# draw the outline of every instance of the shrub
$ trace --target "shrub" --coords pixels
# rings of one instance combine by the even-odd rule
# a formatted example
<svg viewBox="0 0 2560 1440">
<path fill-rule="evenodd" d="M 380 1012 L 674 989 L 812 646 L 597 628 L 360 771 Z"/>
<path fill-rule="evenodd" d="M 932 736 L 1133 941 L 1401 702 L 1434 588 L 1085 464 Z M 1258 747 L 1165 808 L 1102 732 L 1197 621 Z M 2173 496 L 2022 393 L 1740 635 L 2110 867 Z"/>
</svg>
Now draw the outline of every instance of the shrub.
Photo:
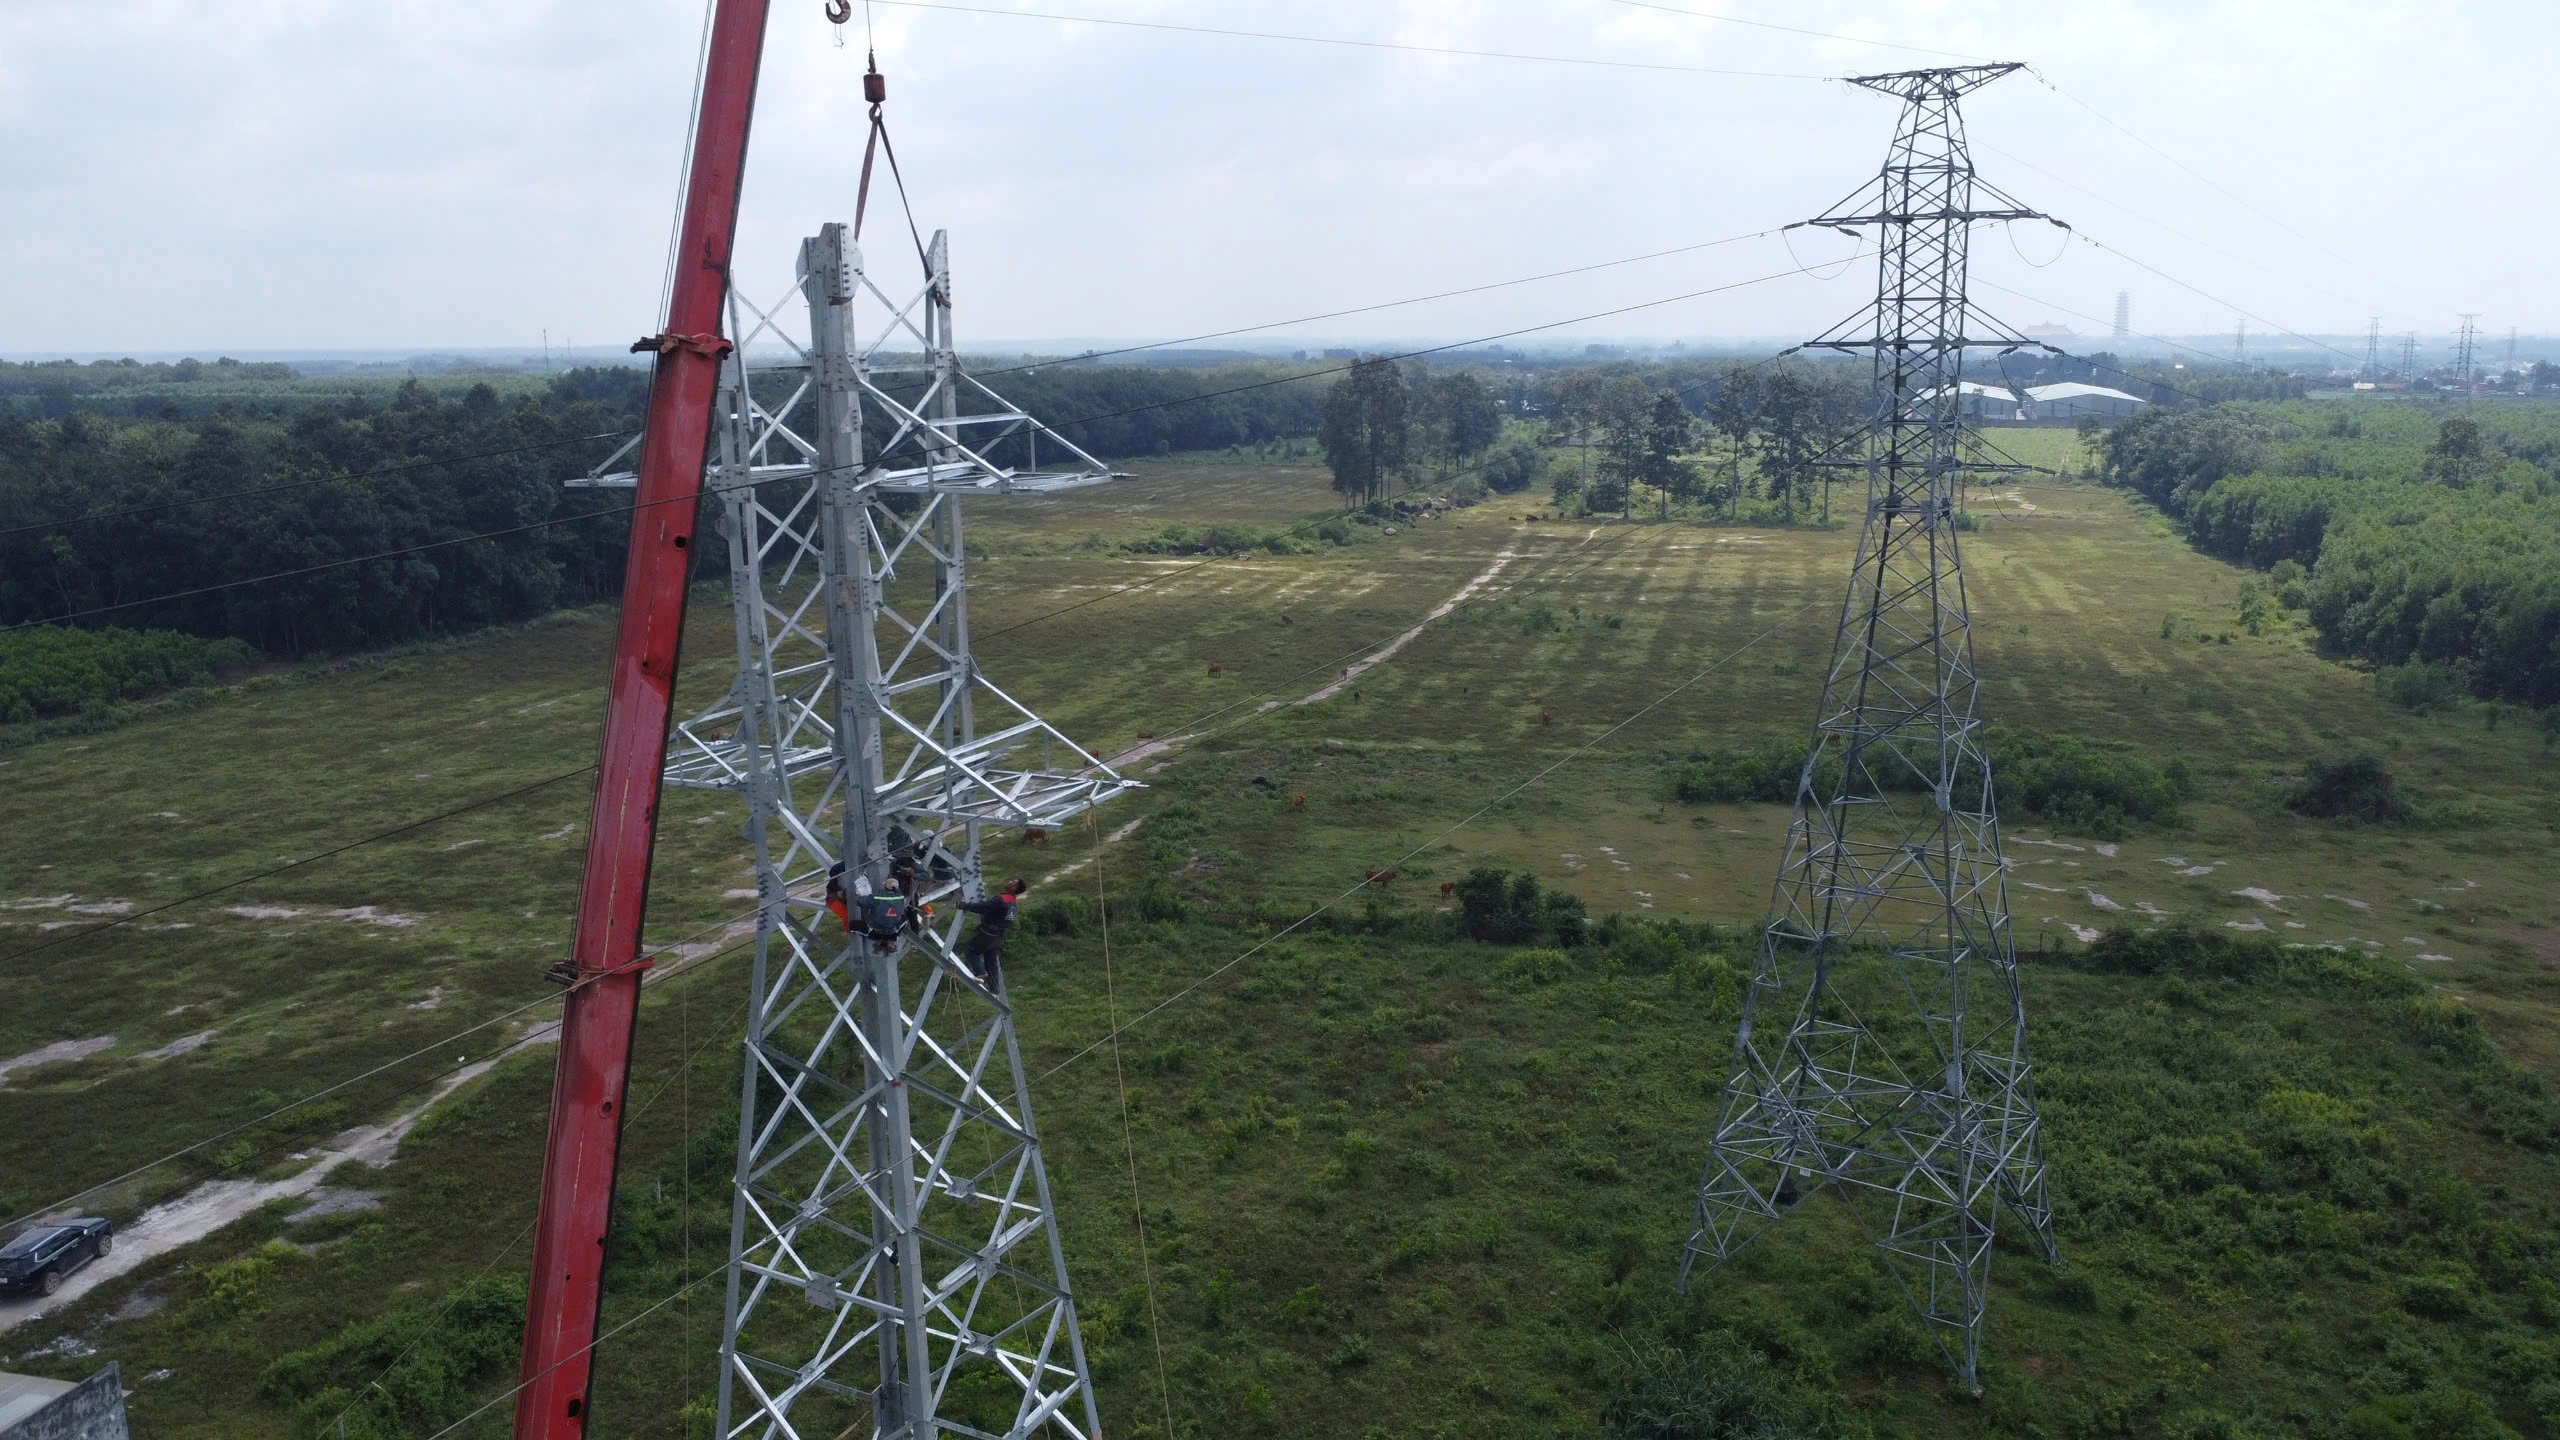
<svg viewBox="0 0 2560 1440">
<path fill-rule="evenodd" d="M 2376 757 L 2366 752 L 2336 760 L 2314 763 L 2299 790 L 2285 802 L 2288 808 L 2312 818 L 2357 820 L 2375 823 L 2401 818 L 2404 811 L 2393 776 Z"/>
<path fill-rule="evenodd" d="M 2455 665 L 2412 661 L 2404 664 L 2384 667 L 2375 672 L 2376 689 L 2386 698 L 2408 710 L 2423 713 L 2441 709 L 2462 699 L 2470 690 L 2469 677 Z"/>
<path fill-rule="evenodd" d="M 0 723 L 17 723 L 102 709 L 118 701 L 209 682 L 254 663 L 255 652 L 238 639 L 205 640 L 167 630 L 81 629 L 58 626 L 34 626 L 0 635 Z"/>
<path fill-rule="evenodd" d="M 1818 1415 L 1806 1396 L 1761 1353 L 1727 1331 L 1717 1331 L 1686 1351 L 1663 1343 L 1636 1349 L 1621 1363 L 1601 1415 L 1603 1431 L 1614 1440 L 1785 1440 L 1818 1433 Z"/>
<path fill-rule="evenodd" d="M 261 1393 L 294 1406 L 307 1422 L 306 1435 L 371 1440 L 429 1434 L 461 1417 L 482 1399 L 481 1391 L 513 1371 L 520 1351 L 526 1291 L 522 1277 L 489 1274 L 439 1298 L 413 1300 L 274 1361 L 260 1382 Z"/>
<path fill-rule="evenodd" d="M 1567 948 L 1580 943 L 1585 936 L 1587 915 L 1582 900 L 1564 892 L 1544 893 L 1536 877 L 1525 872 L 1513 877 L 1508 871 L 1479 866 L 1457 883 L 1461 931 L 1472 939 L 1513 945 L 1546 937 Z"/>
<path fill-rule="evenodd" d="M 2088 829 L 2103 838 L 2120 838 L 2129 819 L 2174 824 L 2190 782 L 2182 761 L 2161 767 L 2130 751 L 2070 736 L 2021 729 L 2001 732 L 1991 746 L 1990 765 L 2003 811 L 2036 815 L 2054 823 Z M 1745 748 L 1692 753 L 1672 772 L 1671 791 L 1684 803 L 1790 803 L 1796 798 L 1809 752 L 1804 742 L 1767 738 Z M 1869 784 L 1879 789 L 1912 792 L 1924 787 L 1917 771 L 1897 762 L 1879 761 L 1869 767 Z M 1836 753 L 1826 753 L 1812 768 L 1816 794 L 1834 793 L 1842 781 L 1842 763 Z M 1962 806 L 1979 802 L 1978 781 L 1960 777 L 1953 799 Z"/>
</svg>

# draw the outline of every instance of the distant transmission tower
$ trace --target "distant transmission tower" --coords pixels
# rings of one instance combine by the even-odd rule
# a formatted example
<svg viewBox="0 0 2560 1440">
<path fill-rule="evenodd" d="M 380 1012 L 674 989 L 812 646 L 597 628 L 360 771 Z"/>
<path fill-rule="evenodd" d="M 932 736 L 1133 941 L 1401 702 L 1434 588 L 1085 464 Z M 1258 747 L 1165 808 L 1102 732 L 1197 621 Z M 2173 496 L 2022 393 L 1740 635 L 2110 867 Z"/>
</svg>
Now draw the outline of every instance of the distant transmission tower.
<svg viewBox="0 0 2560 1440">
<path fill-rule="evenodd" d="M 2130 319 L 2129 291 L 2120 290 L 2116 298 L 2111 337 L 2115 345 L 2121 347 L 2131 338 Z"/>
<path fill-rule="evenodd" d="M 2237 323 L 2233 356 L 2233 364 L 2238 367 L 2246 367 L 2247 319 L 2243 316 Z"/>
<path fill-rule="evenodd" d="M 2411 331 L 2405 333 L 2401 343 L 2398 376 L 2403 381 L 2413 381 L 2419 377 L 2418 345 L 2417 332 Z"/>
<path fill-rule="evenodd" d="M 2462 323 L 2458 333 L 2458 350 L 2455 368 L 2461 386 L 2468 391 L 2473 384 L 2478 312 L 2461 314 Z"/>
<path fill-rule="evenodd" d="M 2518 327 L 2511 325 L 2505 344 L 2504 359 L 2502 369 L 2506 375 L 2512 376 L 2516 370 L 2518 338 Z"/>
<path fill-rule="evenodd" d="M 2369 319 L 2366 356 L 2362 369 L 2362 379 L 2377 380 L 2383 375 L 2379 344 L 2379 316 L 2374 316 Z"/>
<path fill-rule="evenodd" d="M 1999 64 L 1859 77 L 1853 82 L 1904 102 L 1881 177 L 1809 225 L 1880 230 L 1879 284 L 1873 307 L 1807 346 L 1872 354 L 1877 417 L 1832 455 L 1868 475 L 1868 509 L 1806 762 L 1678 1277 L 1727 1261 L 1789 1210 L 1827 1188 L 1846 1202 L 1965 1385 L 1975 1388 L 1996 1210 L 2005 1204 L 2049 1261 L 2055 1253 L 1992 783 L 1979 709 L 1955 513 L 1960 476 L 2025 468 L 1967 458 L 1991 451 L 1962 427 L 1958 378 L 1965 348 L 2034 344 L 1973 306 L 1966 294 L 1968 226 L 1984 221 L 2044 219 L 1975 177 L 1957 100 L 2020 66 Z M 1917 1015 L 1871 1029 L 1851 1003 L 1863 1009 L 1911 1004 Z"/>
<path fill-rule="evenodd" d="M 966 374 L 955 352 L 947 236 L 933 235 L 918 290 L 893 302 L 839 223 L 802 242 L 798 267 L 811 335 L 804 346 L 782 327 L 789 297 L 765 310 L 730 290 L 752 318 L 725 367 L 708 490 L 719 499 L 732 583 L 739 670 L 722 701 L 676 727 L 667 780 L 742 795 L 759 896 L 716 1436 L 1097 1436 L 1098 1415 L 1008 996 L 977 981 L 957 954 L 962 901 L 985 895 L 981 842 L 986 830 L 1055 830 L 1134 786 L 987 680 L 971 650 L 963 496 L 1037 495 L 1111 479 L 1111 471 Z M 847 926 L 825 908 L 824 884 L 840 861 L 857 923 L 867 896 L 906 895 L 931 923 Z M 748 367 L 742 357 L 768 336 L 794 351 L 793 364 Z M 609 460 L 581 484 L 627 485 Z"/>
</svg>

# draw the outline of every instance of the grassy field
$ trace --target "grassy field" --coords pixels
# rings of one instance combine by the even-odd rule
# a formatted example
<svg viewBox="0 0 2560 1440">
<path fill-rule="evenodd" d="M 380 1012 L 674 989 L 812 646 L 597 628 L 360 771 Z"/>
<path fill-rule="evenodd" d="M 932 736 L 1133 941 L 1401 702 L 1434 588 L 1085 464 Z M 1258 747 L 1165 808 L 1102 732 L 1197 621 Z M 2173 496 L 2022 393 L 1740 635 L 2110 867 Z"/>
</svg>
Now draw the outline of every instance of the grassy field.
<svg viewBox="0 0 2560 1440">
<path fill-rule="evenodd" d="M 1979 492 L 1966 557 L 1986 706 L 1996 722 L 2120 743 L 2197 775 L 2184 823 L 2105 839 L 2013 822 L 2011 904 L 2019 919 L 2069 1272 L 2003 1253 L 1981 1403 L 1952 1399 L 1843 1217 L 1811 1212 L 1682 1302 L 1666 1292 L 1734 1019 L 1712 980 L 1742 958 L 1777 862 L 1780 808 L 1678 804 L 1665 783 L 1679 755 L 1803 732 L 1821 682 L 1853 532 L 1532 519 L 1524 496 L 1309 555 L 1195 558 L 1127 550 L 1172 524 L 1288 525 L 1326 512 L 1320 470 L 1179 457 L 1092 492 L 973 511 L 974 611 L 987 672 L 1102 754 L 1154 737 L 1196 737 L 1142 768 L 1151 789 L 1104 825 L 1147 824 L 1035 898 L 1065 928 L 1019 941 L 1015 991 L 1039 1094 L 1108 1424 L 1129 1436 L 1291 1434 L 1580 1435 L 1649 1345 L 1747 1345 L 1829 1434 L 2453 1434 L 2467 1394 L 2525 1435 L 2545 1433 L 2528 1380 L 2558 1372 L 2554 1160 L 2506 1066 L 2560 1079 L 2560 935 L 2551 930 L 2553 796 L 2541 734 L 2498 709 L 2402 713 L 2290 623 L 2236 634 L 2237 571 L 2196 554 L 2123 496 L 2036 477 Z M 119 1217 L 209 1177 L 284 1179 L 347 1125 L 383 1119 L 550 1014 L 538 972 L 566 948 L 611 617 L 577 614 L 387 660 L 270 677 L 200 710 L 0 752 L 21 820 L 0 833 L 0 939 L 20 1002 L 0 1016 L 0 1058 L 113 1036 L 86 1059 L 10 1071 L 0 1208 L 26 1210 L 497 1015 L 500 1023 L 105 1192 Z M 349 1396 L 417 1342 L 348 1433 L 428 1434 L 513 1379 L 504 1280 L 520 1272 L 551 1071 L 528 1046 L 430 1112 L 387 1169 L 334 1172 L 380 1204 L 297 1220 L 283 1203 L 11 1333 L 12 1367 L 79 1373 L 92 1346 L 126 1365 L 152 1438 L 318 1432 Z M 751 884 L 731 800 L 669 792 L 649 931 L 706 958 L 650 990 L 636 1077 L 608 1326 L 641 1314 L 723 1253 L 742 971 L 717 944 Z M 684 1292 L 601 1352 L 597 1403 L 612 1434 L 699 1435 L 718 1329 L 717 1280 Z M 1529 873 L 1628 920 L 1559 969 L 1451 937 L 1436 888 L 1481 863 Z M 1176 893 L 1173 918 L 1114 925 L 1111 962 L 1124 1015 L 1203 983 L 1126 1038 L 1127 1102 L 1164 1326 L 1160 1385 L 1125 1162 L 1097 935 L 1059 900 Z M 2334 946 L 2282 974 L 2156 976 L 2084 954 L 2081 935 L 2175 918 L 2213 937 Z M 2288 813 L 2277 778 L 2358 748 L 2383 755 L 2425 823 L 2349 828 Z M 77 929 L 521 786 L 524 794 L 87 938 Z M 687 702 L 725 687 L 727 606 L 702 593 L 688 635 Z M 1400 880 L 1226 970 L 1230 958 L 1385 866 Z M 1474 583 L 1473 598 L 1328 699 L 1301 700 Z M 1994 440 L 2030 464 L 2077 464 L 2068 431 L 2001 431 Z M 1093 853 L 1085 836 L 990 857 L 1035 879 Z M 458 1433 L 501 1434 L 503 1404 Z"/>
</svg>

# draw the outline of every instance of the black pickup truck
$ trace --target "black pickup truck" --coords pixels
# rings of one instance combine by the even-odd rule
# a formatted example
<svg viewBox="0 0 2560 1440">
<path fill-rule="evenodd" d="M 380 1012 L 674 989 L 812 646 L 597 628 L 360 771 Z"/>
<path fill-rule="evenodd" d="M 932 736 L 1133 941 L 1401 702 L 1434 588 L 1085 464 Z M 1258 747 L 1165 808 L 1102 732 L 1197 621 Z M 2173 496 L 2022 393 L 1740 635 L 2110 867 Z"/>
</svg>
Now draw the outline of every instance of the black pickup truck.
<svg viewBox="0 0 2560 1440">
<path fill-rule="evenodd" d="M 113 1249 L 112 1223 L 102 1218 L 82 1218 L 31 1227 L 0 1247 L 0 1291 L 34 1290 L 48 1296 L 57 1292 L 69 1275 Z"/>
</svg>

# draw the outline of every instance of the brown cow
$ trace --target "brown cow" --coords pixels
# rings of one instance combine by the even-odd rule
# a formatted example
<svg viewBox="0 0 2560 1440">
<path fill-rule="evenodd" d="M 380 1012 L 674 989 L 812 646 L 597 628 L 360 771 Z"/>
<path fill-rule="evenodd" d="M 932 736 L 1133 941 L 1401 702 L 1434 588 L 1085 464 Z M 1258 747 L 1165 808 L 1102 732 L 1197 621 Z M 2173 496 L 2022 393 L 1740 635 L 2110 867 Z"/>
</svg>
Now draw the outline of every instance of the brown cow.
<svg viewBox="0 0 2560 1440">
<path fill-rule="evenodd" d="M 1385 870 L 1372 870 L 1368 872 L 1364 883 L 1383 887 L 1392 884 L 1397 878 L 1397 871 L 1390 869 Z"/>
<path fill-rule="evenodd" d="M 1034 827 L 1024 829 L 1022 836 L 1022 842 L 1026 844 L 1045 844 L 1047 837 L 1047 832 L 1043 829 Z"/>
<path fill-rule="evenodd" d="M 1293 795 L 1290 804 L 1291 808 L 1302 808 L 1307 798 L 1303 792 Z"/>
<path fill-rule="evenodd" d="M 1456 882 L 1442 882 L 1439 888 L 1439 892 L 1442 898 L 1446 899 L 1453 896 L 1456 886 Z"/>
<path fill-rule="evenodd" d="M 1211 663 L 1208 667 L 1208 674 L 1214 677 L 1222 674 L 1222 665 L 1218 663 Z"/>
</svg>

